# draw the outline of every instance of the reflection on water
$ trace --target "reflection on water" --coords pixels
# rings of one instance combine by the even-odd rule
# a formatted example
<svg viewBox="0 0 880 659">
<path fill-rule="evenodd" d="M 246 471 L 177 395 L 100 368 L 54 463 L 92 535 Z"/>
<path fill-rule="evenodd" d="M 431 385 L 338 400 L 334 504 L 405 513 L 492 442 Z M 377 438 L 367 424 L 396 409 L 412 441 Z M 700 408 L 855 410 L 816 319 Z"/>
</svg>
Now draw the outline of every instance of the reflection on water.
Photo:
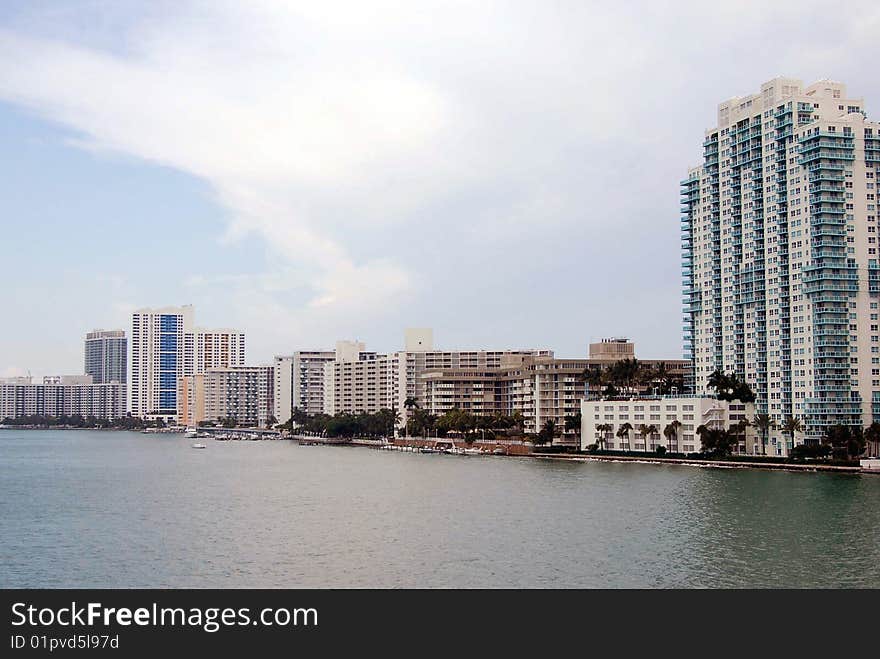
<svg viewBox="0 0 880 659">
<path fill-rule="evenodd" d="M 606 463 L 569 463 L 524 459 L 408 454 L 336 447 L 300 447 L 287 442 L 208 442 L 208 451 L 193 451 L 182 437 L 109 432 L 0 430 L 0 587 L 880 587 L 880 477 Z"/>
</svg>

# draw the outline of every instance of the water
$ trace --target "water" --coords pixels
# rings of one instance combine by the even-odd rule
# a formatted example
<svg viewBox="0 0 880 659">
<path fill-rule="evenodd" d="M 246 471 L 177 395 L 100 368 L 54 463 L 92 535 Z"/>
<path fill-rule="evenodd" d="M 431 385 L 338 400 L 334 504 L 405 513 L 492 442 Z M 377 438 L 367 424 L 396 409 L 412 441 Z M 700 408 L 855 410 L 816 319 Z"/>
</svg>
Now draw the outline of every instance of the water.
<svg viewBox="0 0 880 659">
<path fill-rule="evenodd" d="M 179 435 L 154 436 L 121 432 L 0 430 L 0 587 L 772 587 L 880 587 L 880 477 L 605 463 L 573 463 L 527 459 L 426 455 L 336 447 L 302 447 L 289 442 L 207 442 L 208 450 L 195 450 Z"/>
</svg>

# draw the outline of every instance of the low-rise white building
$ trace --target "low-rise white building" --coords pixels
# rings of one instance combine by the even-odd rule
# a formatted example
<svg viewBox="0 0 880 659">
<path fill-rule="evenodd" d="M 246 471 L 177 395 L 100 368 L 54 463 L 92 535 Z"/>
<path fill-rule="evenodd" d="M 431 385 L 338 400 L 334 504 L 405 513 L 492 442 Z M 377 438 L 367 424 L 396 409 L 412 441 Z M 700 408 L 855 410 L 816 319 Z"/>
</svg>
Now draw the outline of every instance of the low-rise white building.
<svg viewBox="0 0 880 659">
<path fill-rule="evenodd" d="M 20 383 L 16 384 L 0 384 L 0 423 L 4 419 L 14 419 L 27 416 L 59 417 L 64 416 L 78 416 L 114 420 L 125 416 L 127 404 L 126 384 L 120 382 L 93 384 L 91 376 L 53 376 L 45 378 L 43 384 Z"/>
<path fill-rule="evenodd" d="M 581 402 L 582 421 L 581 450 L 598 443 L 602 449 L 642 452 L 655 450 L 659 446 L 664 446 L 669 452 L 684 453 L 700 452 L 702 443 L 696 430 L 701 426 L 729 429 L 740 421 L 753 419 L 755 406 L 737 401 L 728 402 L 709 397 L 636 397 L 628 399 L 589 399 Z M 743 440 L 733 451 L 740 453 L 761 454 L 760 440 L 753 427 L 747 427 Z M 654 426 L 654 432 L 648 436 L 639 431 L 642 426 Z M 628 423 L 632 428 L 622 436 L 617 434 Z M 675 428 L 675 433 L 666 431 L 667 427 Z"/>
</svg>

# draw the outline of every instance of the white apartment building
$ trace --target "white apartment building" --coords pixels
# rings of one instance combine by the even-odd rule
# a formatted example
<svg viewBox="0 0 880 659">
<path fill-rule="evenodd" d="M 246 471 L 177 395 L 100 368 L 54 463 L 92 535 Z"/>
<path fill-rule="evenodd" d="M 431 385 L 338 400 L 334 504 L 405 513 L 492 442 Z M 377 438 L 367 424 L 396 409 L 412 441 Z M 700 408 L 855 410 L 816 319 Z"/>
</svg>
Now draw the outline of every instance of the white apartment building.
<svg viewBox="0 0 880 659">
<path fill-rule="evenodd" d="M 0 384 L 0 421 L 7 418 L 12 419 L 25 416 L 44 416 L 48 417 L 73 416 L 93 417 L 112 420 L 126 416 L 126 384 L 118 382 L 94 384 L 91 376 L 51 376 L 44 379 L 44 384 L 23 383 Z"/>
<path fill-rule="evenodd" d="M 627 400 L 584 400 L 581 404 L 582 423 L 581 440 L 581 450 L 585 450 L 589 445 L 599 443 L 602 448 L 609 450 L 644 452 L 653 451 L 659 446 L 664 446 L 669 452 L 686 453 L 700 452 L 702 443 L 696 431 L 702 424 L 709 428 L 729 428 L 740 420 L 751 419 L 754 413 L 754 404 L 722 401 L 708 397 L 635 397 Z M 737 452 L 755 455 L 761 454 L 761 447 L 754 428 L 748 427 L 744 436 L 746 440 L 737 447 Z M 677 429 L 674 437 L 667 438 L 663 431 L 675 421 L 681 424 Z M 647 437 L 640 433 L 639 428 L 643 425 L 649 427 L 653 425 L 657 431 Z M 627 422 L 633 429 L 621 437 L 616 434 Z"/>
<path fill-rule="evenodd" d="M 756 411 L 772 415 L 778 427 L 771 433 L 771 444 L 780 455 L 787 455 L 791 447 L 779 428 L 786 417 L 795 416 L 804 421 L 806 441 L 819 441 L 829 425 L 867 425 L 880 417 L 880 274 L 877 183 L 880 178 L 880 124 L 866 120 L 863 100 L 850 98 L 843 83 L 824 80 L 806 86 L 798 79 L 778 78 L 763 84 L 759 93 L 726 101 L 718 106 L 718 126 L 706 131 L 702 166 L 691 169 L 681 184 L 685 343 L 685 356 L 692 360 L 695 392 L 704 392 L 709 374 L 718 369 L 743 375 L 757 395 Z"/>
<path fill-rule="evenodd" d="M 195 327 L 193 305 L 137 310 L 132 314 L 130 407 L 132 415 L 143 418 L 160 418 L 174 423 L 178 414 L 177 394 L 179 378 L 204 373 L 207 368 L 241 366 L 245 361 L 245 333 L 234 330 L 212 330 Z"/>
<path fill-rule="evenodd" d="M 274 414 L 281 424 L 290 419 L 294 408 L 298 408 L 309 414 L 324 413 L 324 365 L 336 360 L 336 351 L 298 351 L 288 356 L 276 356 L 274 360 L 275 371 L 274 402 Z"/>
<path fill-rule="evenodd" d="M 132 313 L 130 386 L 131 408 L 132 415 L 140 418 L 157 417 L 171 421 L 177 416 L 177 379 L 193 373 L 193 359 L 191 348 L 187 355 L 187 335 L 191 336 L 194 326 L 194 309 L 190 304 L 182 307 L 147 308 L 138 310 Z"/>
<path fill-rule="evenodd" d="M 343 413 L 374 413 L 381 409 L 394 407 L 394 386 L 397 364 L 395 356 L 364 351 L 354 351 L 350 344 L 347 349 L 337 352 L 337 359 L 324 365 L 324 413 L 332 415 Z M 363 347 L 362 343 L 353 347 Z"/>
</svg>

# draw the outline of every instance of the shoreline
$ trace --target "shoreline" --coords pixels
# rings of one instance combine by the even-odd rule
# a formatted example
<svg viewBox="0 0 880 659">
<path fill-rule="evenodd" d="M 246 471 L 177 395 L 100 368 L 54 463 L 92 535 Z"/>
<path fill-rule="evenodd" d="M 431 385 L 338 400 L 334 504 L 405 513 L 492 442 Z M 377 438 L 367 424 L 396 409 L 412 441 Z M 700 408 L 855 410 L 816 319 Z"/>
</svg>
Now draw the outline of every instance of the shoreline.
<svg viewBox="0 0 880 659">
<path fill-rule="evenodd" d="M 579 462 L 633 462 L 647 464 L 667 464 L 725 469 L 734 468 L 800 472 L 822 472 L 858 474 L 871 474 L 858 466 L 827 465 L 819 464 L 800 464 L 786 463 L 734 461 L 705 459 L 686 459 L 664 458 L 645 456 L 605 456 L 570 454 L 533 454 L 529 457 L 556 460 L 565 460 Z"/>
<path fill-rule="evenodd" d="M 664 458 L 640 455 L 626 456 L 609 456 L 582 454 L 548 454 L 528 452 L 496 455 L 487 454 L 482 457 L 526 458 L 580 462 L 611 462 L 671 465 L 723 469 L 760 469 L 774 471 L 786 471 L 802 473 L 817 473 L 860 474 L 879 475 L 875 472 L 865 471 L 859 465 L 852 466 L 817 464 L 803 464 L 779 462 L 755 462 L 690 458 Z M 360 448 L 379 448 L 378 440 L 322 441 L 320 437 L 288 437 L 294 441 L 326 446 L 350 446 Z M 397 445 L 417 450 L 425 440 L 410 440 L 418 443 Z"/>
<path fill-rule="evenodd" d="M 686 466 L 723 469 L 755 469 L 809 473 L 823 472 L 827 473 L 880 475 L 876 472 L 867 471 L 858 466 L 851 466 L 816 464 L 802 464 L 779 462 L 753 462 L 691 458 L 681 459 L 641 455 L 626 456 L 622 455 L 609 456 L 584 454 L 550 454 L 519 451 L 512 453 L 491 455 L 487 453 L 484 457 L 526 458 L 576 462 L 607 462 Z M 378 448 L 382 445 L 379 440 L 360 439 L 342 440 L 302 436 L 289 436 L 276 438 L 300 443 L 327 446 L 349 446 L 359 448 Z M 144 434 L 142 430 L 119 428 L 46 427 L 0 426 L 0 430 L 101 431 L 124 431 Z M 415 443 L 398 444 L 401 448 L 406 447 L 416 450 L 427 441 L 423 440 L 409 440 Z M 179 434 L 167 431 L 145 434 Z"/>
</svg>

